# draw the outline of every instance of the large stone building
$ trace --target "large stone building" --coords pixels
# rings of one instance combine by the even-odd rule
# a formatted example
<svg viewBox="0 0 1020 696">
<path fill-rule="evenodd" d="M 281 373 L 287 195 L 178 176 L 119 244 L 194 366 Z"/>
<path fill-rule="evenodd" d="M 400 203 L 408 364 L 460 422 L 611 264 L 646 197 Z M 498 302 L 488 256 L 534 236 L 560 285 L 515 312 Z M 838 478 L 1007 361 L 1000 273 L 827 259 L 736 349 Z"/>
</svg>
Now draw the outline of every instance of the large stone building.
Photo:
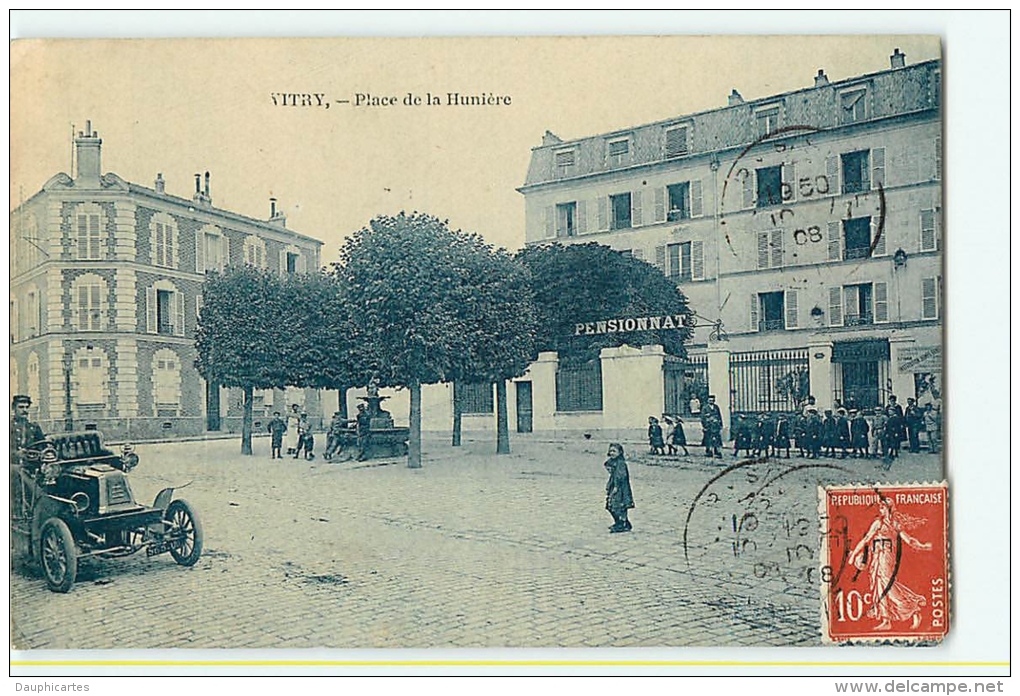
<svg viewBox="0 0 1020 696">
<path fill-rule="evenodd" d="M 283 273 L 318 269 L 322 242 L 287 229 L 285 217 L 272 204 L 271 217 L 264 221 L 213 207 L 208 173 L 196 175 L 194 196 L 185 198 L 169 194 L 161 174 L 152 187 L 140 186 L 101 170 L 101 139 L 89 127 L 75 138 L 76 176 L 59 173 L 11 213 L 11 391 L 32 395 L 34 416 L 47 431 L 96 427 L 113 437 L 144 438 L 200 434 L 207 430 L 236 429 L 241 415 L 240 391 L 208 387 L 195 370 L 194 337 L 202 301 L 202 285 L 206 272 L 247 263 Z M 256 417 L 287 403 L 303 403 L 312 414 L 320 415 L 317 392 L 302 390 L 256 393 Z"/>
<path fill-rule="evenodd" d="M 886 402 L 889 396 L 933 398 L 941 383 L 942 305 L 940 61 L 908 65 L 897 48 L 888 70 L 831 83 L 820 69 L 811 87 L 746 102 L 735 89 L 725 107 L 595 136 L 565 141 L 550 133 L 533 150 L 525 184 L 519 189 L 526 201 L 526 244 L 598 242 L 652 263 L 677 282 L 700 318 L 688 361 L 679 363 L 648 346 L 635 383 L 605 374 L 607 360 L 619 362 L 618 350 L 602 357 L 601 375 L 589 379 L 588 399 L 563 399 L 564 379 L 577 381 L 556 368 L 556 355 L 544 354 L 536 367 L 556 375 L 556 383 L 533 384 L 535 418 L 559 428 L 573 422 L 584 428 L 621 424 L 602 409 L 629 400 L 627 425 L 659 412 L 690 413 L 690 395 L 715 393 L 724 413 L 794 411 L 809 391 L 825 409 L 837 401 L 869 408 Z M 552 414 L 538 414 L 538 403 L 556 404 Z"/>
</svg>

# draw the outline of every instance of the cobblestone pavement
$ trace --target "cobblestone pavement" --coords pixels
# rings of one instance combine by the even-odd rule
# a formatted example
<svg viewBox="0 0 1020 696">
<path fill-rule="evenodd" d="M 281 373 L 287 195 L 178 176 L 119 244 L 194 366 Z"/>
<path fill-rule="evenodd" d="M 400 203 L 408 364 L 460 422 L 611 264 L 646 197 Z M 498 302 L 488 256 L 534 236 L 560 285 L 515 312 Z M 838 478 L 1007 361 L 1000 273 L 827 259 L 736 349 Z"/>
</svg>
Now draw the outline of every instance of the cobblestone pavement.
<svg viewBox="0 0 1020 696">
<path fill-rule="evenodd" d="M 256 457 L 241 457 L 237 440 L 138 446 L 142 464 L 131 476 L 136 497 L 148 503 L 163 486 L 193 481 L 177 493 L 197 508 L 205 530 L 205 554 L 194 568 L 177 567 L 169 556 L 82 561 L 77 585 L 66 595 L 50 593 L 38 572 L 16 564 L 11 579 L 12 644 L 18 649 L 145 648 L 594 647 L 716 645 L 815 645 L 820 642 L 816 487 L 819 482 L 941 480 L 942 464 L 936 455 L 904 455 L 887 474 L 871 460 L 793 459 L 753 462 L 705 459 L 693 447 L 689 458 L 650 457 L 637 443 L 627 447 L 636 505 L 630 534 L 608 534 L 611 519 L 603 508 L 605 443 L 581 439 L 552 442 L 515 434 L 513 455 L 494 456 L 494 442 L 468 439 L 462 448 L 427 440 L 423 468 L 410 471 L 403 462 L 331 463 L 268 459 L 268 441 L 256 440 Z"/>
</svg>

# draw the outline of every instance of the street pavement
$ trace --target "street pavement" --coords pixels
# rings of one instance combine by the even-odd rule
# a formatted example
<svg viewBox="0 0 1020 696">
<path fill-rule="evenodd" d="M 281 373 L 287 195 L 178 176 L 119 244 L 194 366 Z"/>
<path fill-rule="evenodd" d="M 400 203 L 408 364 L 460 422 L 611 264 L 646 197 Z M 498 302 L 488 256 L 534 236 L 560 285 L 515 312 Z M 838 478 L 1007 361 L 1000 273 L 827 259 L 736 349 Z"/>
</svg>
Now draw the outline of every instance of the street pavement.
<svg viewBox="0 0 1020 696">
<path fill-rule="evenodd" d="M 148 504 L 163 486 L 189 484 L 176 493 L 197 508 L 205 531 L 205 553 L 193 568 L 178 567 L 169 556 L 82 560 L 77 585 L 67 594 L 50 593 L 38 571 L 15 563 L 11 576 L 11 636 L 15 649 L 552 647 L 776 646 L 820 644 L 817 491 L 819 483 L 932 481 L 944 478 L 940 456 L 903 454 L 886 473 L 875 460 L 797 458 L 755 461 L 707 459 L 693 446 L 690 457 L 653 457 L 641 443 L 625 443 L 636 505 L 631 533 L 609 534 L 610 517 L 604 508 L 606 443 L 579 437 L 550 441 L 537 434 L 512 436 L 513 454 L 496 457 L 494 437 L 468 434 L 462 448 L 427 439 L 421 469 L 407 469 L 405 461 L 337 462 L 269 459 L 268 440 L 256 439 L 254 457 L 241 457 L 237 439 L 137 446 L 142 464 L 130 475 L 135 497 Z"/>
</svg>

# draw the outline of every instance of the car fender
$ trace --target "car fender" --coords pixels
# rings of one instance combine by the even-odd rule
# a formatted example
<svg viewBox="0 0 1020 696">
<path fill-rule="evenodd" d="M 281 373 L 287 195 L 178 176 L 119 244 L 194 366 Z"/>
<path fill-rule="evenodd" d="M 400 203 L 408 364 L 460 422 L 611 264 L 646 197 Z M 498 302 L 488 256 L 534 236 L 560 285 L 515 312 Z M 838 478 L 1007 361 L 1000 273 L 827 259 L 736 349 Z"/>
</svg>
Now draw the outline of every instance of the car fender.
<svg viewBox="0 0 1020 696">
<path fill-rule="evenodd" d="M 152 507 L 161 510 L 165 510 L 169 505 L 172 499 L 175 487 L 167 487 L 158 492 L 154 500 Z"/>
</svg>

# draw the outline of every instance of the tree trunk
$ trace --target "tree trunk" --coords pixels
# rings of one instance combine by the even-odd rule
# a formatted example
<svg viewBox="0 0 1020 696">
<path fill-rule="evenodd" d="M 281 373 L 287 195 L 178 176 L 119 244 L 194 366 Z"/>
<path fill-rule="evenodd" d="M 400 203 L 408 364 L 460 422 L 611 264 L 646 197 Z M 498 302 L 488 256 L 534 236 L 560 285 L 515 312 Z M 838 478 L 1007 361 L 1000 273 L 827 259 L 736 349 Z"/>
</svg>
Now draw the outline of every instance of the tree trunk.
<svg viewBox="0 0 1020 696">
<path fill-rule="evenodd" d="M 243 390 L 243 414 L 242 425 L 241 454 L 250 456 L 253 454 L 252 443 L 253 411 L 253 387 L 249 386 L 245 386 Z"/>
<path fill-rule="evenodd" d="M 458 384 L 455 380 L 452 384 L 453 394 L 453 419 L 452 446 L 457 447 L 461 445 L 462 421 L 462 410 L 461 397 L 462 391 L 458 386 Z"/>
<path fill-rule="evenodd" d="M 510 444 L 507 411 L 507 394 L 506 381 L 502 379 L 496 380 L 497 418 L 497 454 L 510 454 Z"/>
<path fill-rule="evenodd" d="M 337 389 L 338 395 L 338 409 L 341 414 L 341 417 L 346 421 L 348 418 L 348 411 L 346 399 L 347 386 L 342 386 Z"/>
<path fill-rule="evenodd" d="M 408 450 L 408 468 L 421 468 L 421 384 L 416 382 L 410 385 L 409 441 Z"/>
</svg>

